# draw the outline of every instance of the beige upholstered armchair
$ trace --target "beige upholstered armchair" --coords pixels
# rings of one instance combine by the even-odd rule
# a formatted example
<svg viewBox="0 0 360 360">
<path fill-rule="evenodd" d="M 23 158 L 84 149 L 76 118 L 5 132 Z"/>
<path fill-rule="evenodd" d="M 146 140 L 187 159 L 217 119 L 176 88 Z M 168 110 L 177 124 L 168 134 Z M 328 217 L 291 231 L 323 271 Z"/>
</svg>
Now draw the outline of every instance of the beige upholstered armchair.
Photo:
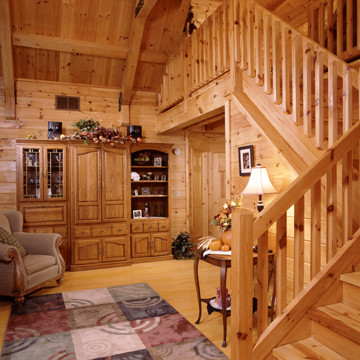
<svg viewBox="0 0 360 360">
<path fill-rule="evenodd" d="M 0 214 L 0 295 L 15 297 L 16 303 L 22 303 L 25 295 L 43 287 L 58 285 L 62 284 L 65 267 L 64 261 L 59 251 L 59 246 L 61 243 L 61 235 L 50 233 L 28 233 L 22 232 L 23 228 L 23 219 L 22 214 L 18 211 L 8 211 Z"/>
</svg>

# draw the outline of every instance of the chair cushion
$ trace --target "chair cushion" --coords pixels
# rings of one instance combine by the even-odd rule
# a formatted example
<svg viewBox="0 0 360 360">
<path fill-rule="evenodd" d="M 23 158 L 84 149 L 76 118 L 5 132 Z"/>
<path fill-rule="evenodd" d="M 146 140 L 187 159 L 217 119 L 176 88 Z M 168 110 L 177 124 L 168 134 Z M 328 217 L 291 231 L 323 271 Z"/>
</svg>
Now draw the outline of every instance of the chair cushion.
<svg viewBox="0 0 360 360">
<path fill-rule="evenodd" d="M 23 259 L 25 270 L 28 276 L 29 275 L 30 275 L 43 270 L 52 266 L 56 264 L 56 260 L 54 256 L 46 255 L 37 255 L 27 254 Z"/>
<path fill-rule="evenodd" d="M 10 224 L 7 217 L 4 214 L 0 213 L 0 227 L 4 229 L 11 234 L 12 233 L 11 229 Z"/>
<path fill-rule="evenodd" d="M 0 243 L 16 247 L 19 251 L 22 257 L 23 257 L 26 255 L 26 251 L 25 249 L 11 233 L 4 229 L 5 228 L 0 227 Z"/>
</svg>

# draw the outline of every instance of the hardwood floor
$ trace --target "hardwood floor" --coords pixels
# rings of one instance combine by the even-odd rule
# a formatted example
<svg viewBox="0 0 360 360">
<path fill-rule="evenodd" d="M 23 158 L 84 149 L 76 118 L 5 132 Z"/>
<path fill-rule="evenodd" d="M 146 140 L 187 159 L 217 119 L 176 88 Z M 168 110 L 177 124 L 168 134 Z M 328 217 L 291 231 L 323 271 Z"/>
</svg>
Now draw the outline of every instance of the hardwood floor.
<svg viewBox="0 0 360 360">
<path fill-rule="evenodd" d="M 198 308 L 193 273 L 193 260 L 171 260 L 156 262 L 137 264 L 125 267 L 74 272 L 66 272 L 63 285 L 58 287 L 43 289 L 34 293 L 36 295 L 105 287 L 129 284 L 141 282 L 146 282 L 189 321 L 193 324 L 220 349 L 230 358 L 230 345 L 231 317 L 227 318 L 228 324 L 227 347 L 221 348 L 223 334 L 222 319 L 220 313 L 213 313 L 209 316 L 206 310 L 206 305 L 202 303 L 202 318 L 199 325 L 195 325 L 198 315 Z M 216 290 L 220 283 L 220 269 L 201 261 L 199 265 L 199 274 L 202 296 L 207 297 L 215 296 Z M 11 300 L 0 297 L 0 345 L 2 345 L 11 306 Z M 231 269 L 228 270 L 228 289 L 230 283 Z"/>
</svg>

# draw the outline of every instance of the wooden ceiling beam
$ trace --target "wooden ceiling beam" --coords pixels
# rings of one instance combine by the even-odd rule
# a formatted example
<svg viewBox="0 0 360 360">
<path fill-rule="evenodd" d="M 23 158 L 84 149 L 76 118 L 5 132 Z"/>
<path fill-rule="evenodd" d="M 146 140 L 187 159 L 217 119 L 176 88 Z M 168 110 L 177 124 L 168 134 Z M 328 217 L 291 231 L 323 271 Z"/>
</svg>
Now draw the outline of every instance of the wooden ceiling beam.
<svg viewBox="0 0 360 360">
<path fill-rule="evenodd" d="M 122 45 L 122 46 L 102 44 L 92 42 L 70 39 L 66 39 L 58 37 L 40 35 L 19 33 L 13 33 L 12 40 L 14 46 L 18 46 L 41 49 L 51 50 L 70 53 L 77 53 L 95 56 L 105 57 L 117 59 L 125 59 L 128 57 L 129 49 L 128 45 Z M 146 50 L 142 50 L 139 55 L 139 61 L 146 62 L 165 64 L 168 58 L 166 53 Z"/>
<path fill-rule="evenodd" d="M 3 73 L 4 82 L 5 98 L 5 120 L 15 120 L 16 115 L 15 98 L 15 87 L 14 72 L 12 52 L 11 33 L 11 22 L 9 0 L 0 0 L 0 35 L 1 57 Z"/>
<path fill-rule="evenodd" d="M 135 77 L 137 66 L 139 60 L 141 43 L 145 26 L 146 19 L 155 5 L 158 0 L 143 0 L 144 2 L 139 12 L 132 22 L 129 40 L 130 45 L 125 68 L 124 70 L 122 82 L 122 104 L 128 105 L 130 101 L 131 93 Z"/>
</svg>

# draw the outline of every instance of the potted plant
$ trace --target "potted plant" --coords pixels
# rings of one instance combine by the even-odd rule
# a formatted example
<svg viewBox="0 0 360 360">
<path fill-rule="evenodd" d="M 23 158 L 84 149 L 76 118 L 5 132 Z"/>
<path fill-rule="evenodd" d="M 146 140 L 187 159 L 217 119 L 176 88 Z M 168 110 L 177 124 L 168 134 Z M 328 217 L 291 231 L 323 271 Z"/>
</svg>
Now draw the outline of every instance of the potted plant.
<svg viewBox="0 0 360 360">
<path fill-rule="evenodd" d="M 195 252 L 194 250 L 195 244 L 192 240 L 190 235 L 186 232 L 181 232 L 176 238 L 172 238 L 172 255 L 173 253 L 175 259 L 191 259 L 195 257 Z"/>
</svg>

